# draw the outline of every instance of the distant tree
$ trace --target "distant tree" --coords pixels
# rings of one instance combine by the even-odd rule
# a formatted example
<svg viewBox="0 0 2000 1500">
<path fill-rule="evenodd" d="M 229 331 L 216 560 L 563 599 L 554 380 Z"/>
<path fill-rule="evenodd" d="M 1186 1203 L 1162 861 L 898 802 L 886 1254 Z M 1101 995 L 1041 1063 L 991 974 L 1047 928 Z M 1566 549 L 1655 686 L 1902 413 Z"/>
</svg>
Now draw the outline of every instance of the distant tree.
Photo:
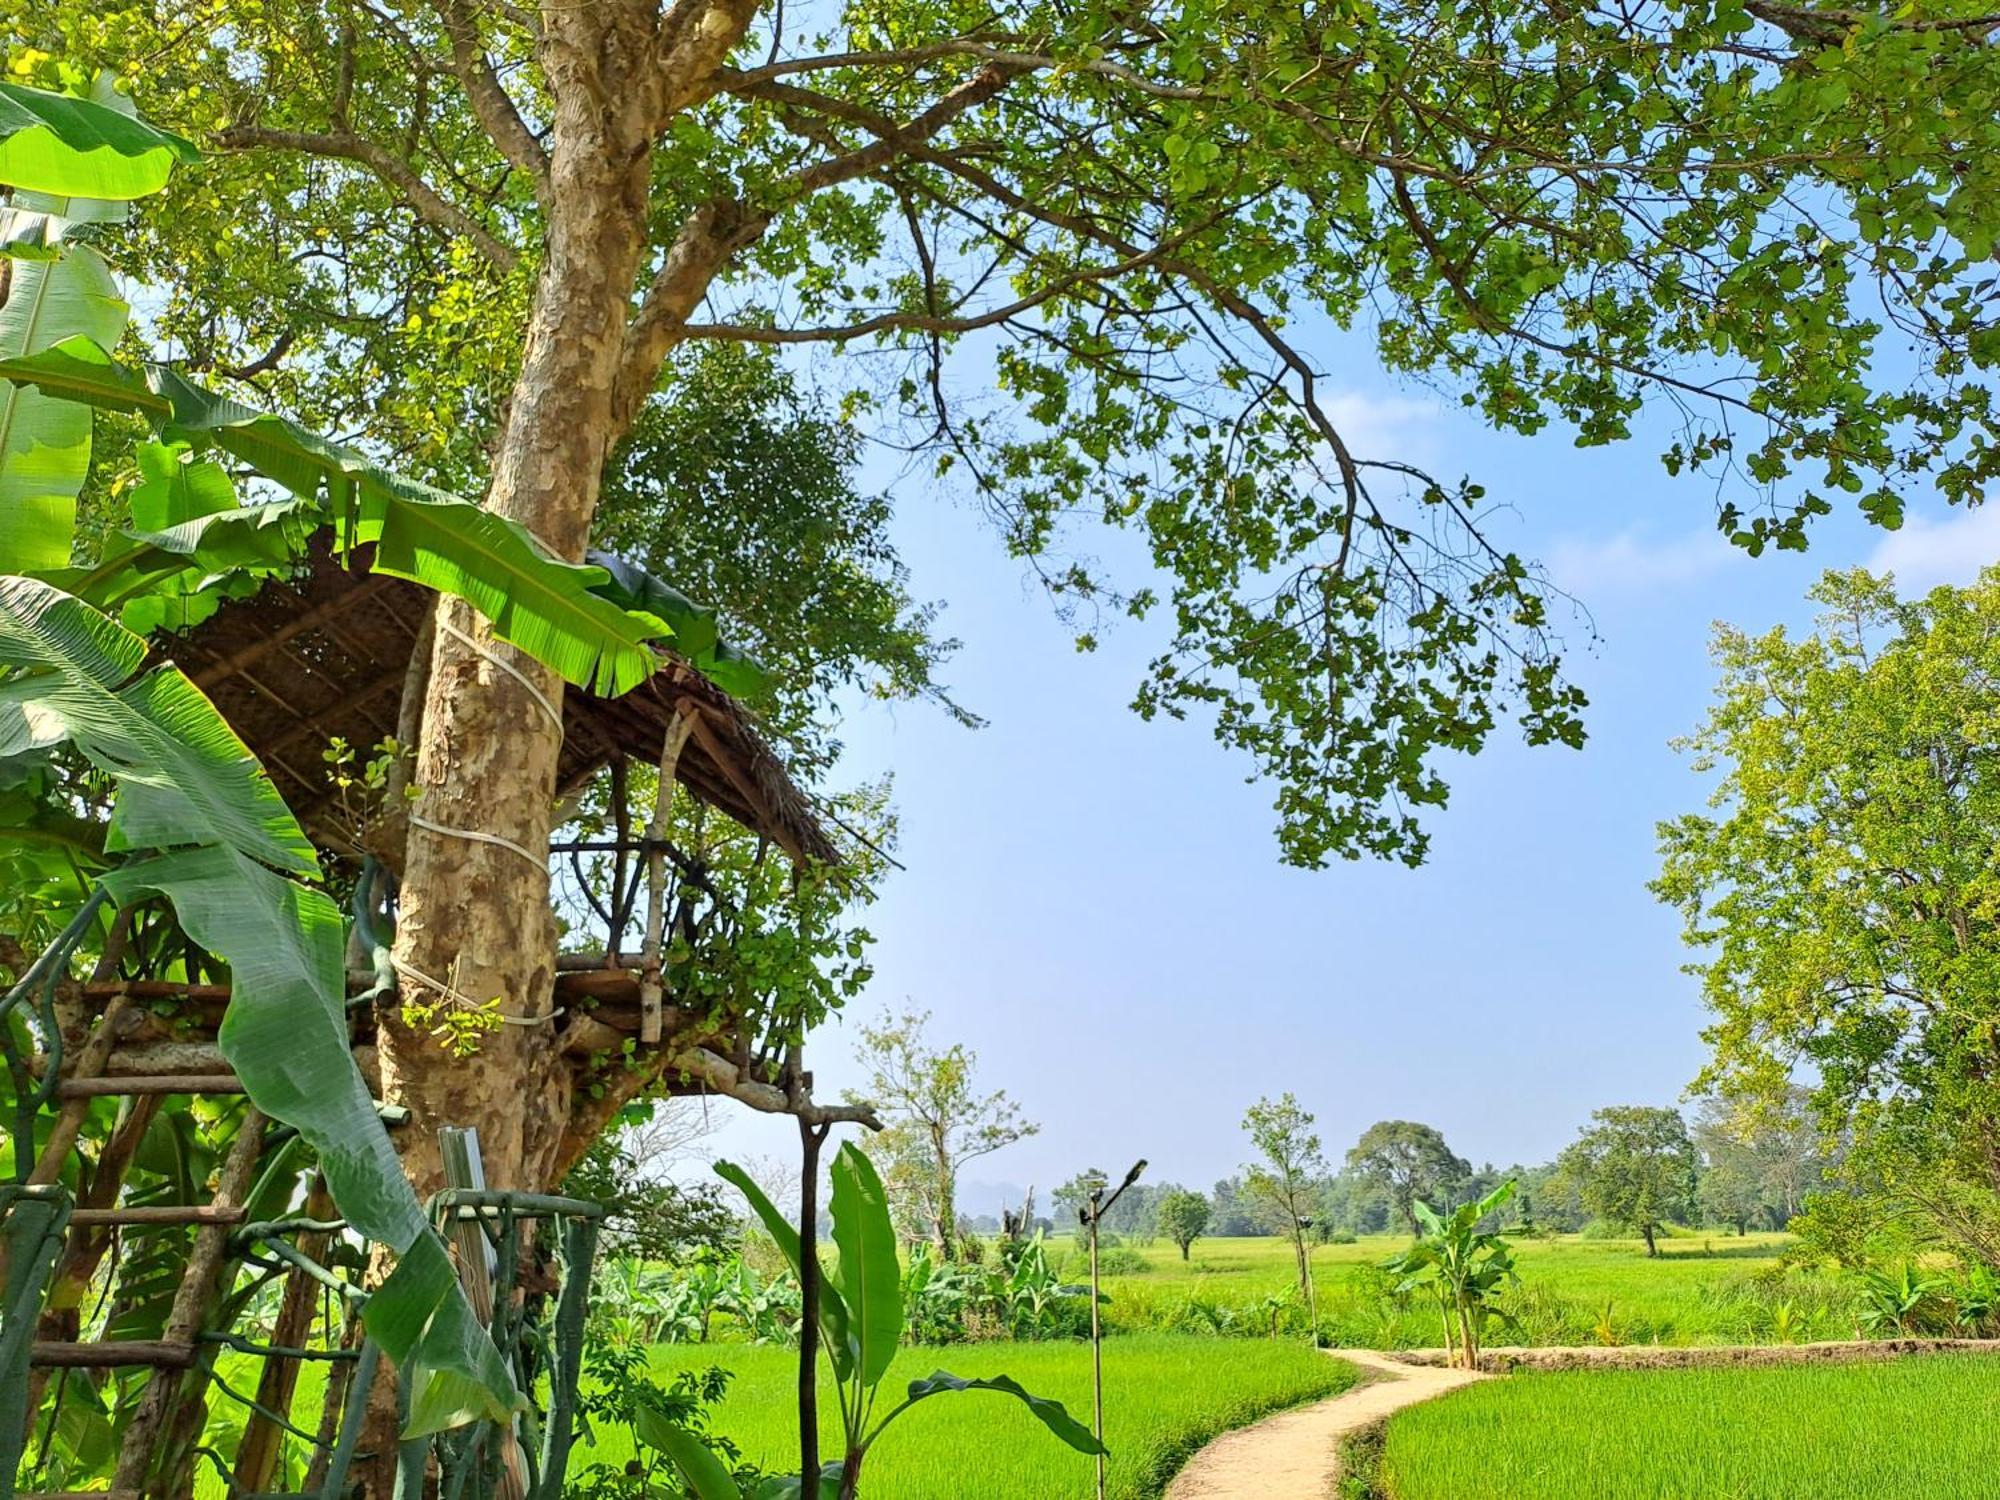
<svg viewBox="0 0 2000 1500">
<path fill-rule="evenodd" d="M 1211 1195 L 1211 1233 L 1216 1236 L 1229 1237 L 1261 1236 L 1271 1233 L 1270 1229 L 1258 1219 L 1246 1194 L 1241 1177 L 1229 1177 L 1217 1181 Z"/>
<path fill-rule="evenodd" d="M 1595 1110 L 1592 1125 L 1558 1159 L 1564 1175 L 1573 1182 L 1585 1208 L 1606 1220 L 1633 1228 L 1643 1236 L 1649 1256 L 1657 1256 L 1656 1232 L 1668 1222 L 1684 1222 L 1693 1214 L 1698 1156 L 1681 1114 L 1672 1109 L 1625 1105 Z"/>
<path fill-rule="evenodd" d="M 1412 1236 L 1419 1232 L 1413 1205 L 1419 1199 L 1442 1205 L 1456 1189 L 1461 1189 L 1472 1172 L 1469 1163 L 1453 1154 L 1439 1131 L 1429 1125 L 1409 1121 L 1391 1120 L 1378 1122 L 1367 1129 L 1345 1158 L 1349 1169 L 1381 1188 L 1389 1198 L 1394 1215 Z"/>
<path fill-rule="evenodd" d="M 1055 1210 L 1055 1220 L 1058 1225 L 1080 1230 L 1083 1212 L 1094 1188 L 1101 1187 L 1109 1181 L 1107 1174 L 1100 1168 L 1093 1166 L 1079 1172 L 1053 1190 L 1051 1197 Z"/>
<path fill-rule="evenodd" d="M 1206 1231 L 1211 1217 L 1211 1206 L 1208 1199 L 1199 1194 L 1173 1185 L 1161 1194 L 1157 1207 L 1157 1222 L 1160 1232 L 1165 1233 L 1179 1249 L 1185 1262 L 1190 1259 L 1191 1244 Z"/>
<path fill-rule="evenodd" d="M 1822 1185 L 1832 1164 L 1803 1089 L 1792 1088 L 1776 1105 L 1711 1098 L 1705 1102 L 1691 1133 L 1704 1163 L 1698 1194 L 1703 1213 L 1713 1221 L 1745 1228 L 1750 1222 L 1781 1229 L 1802 1209 L 1805 1197 Z"/>
<path fill-rule="evenodd" d="M 1375 1183 L 1348 1169 L 1344 1169 L 1330 1176 L 1322 1185 L 1320 1214 L 1323 1228 L 1329 1232 L 1343 1232 L 1356 1235 L 1381 1233 L 1388 1224 L 1391 1211 L 1388 1198 Z"/>
<path fill-rule="evenodd" d="M 1293 1248 L 1301 1297 L 1310 1298 L 1309 1230 L 1313 1217 L 1325 1168 L 1319 1136 L 1312 1130 L 1314 1117 L 1303 1109 L 1289 1091 L 1276 1101 L 1263 1099 L 1249 1109 L 1243 1123 L 1260 1159 L 1244 1168 L 1244 1192 L 1257 1216 L 1273 1231 L 1286 1235 Z"/>
<path fill-rule="evenodd" d="M 889 1124 L 866 1145 L 879 1164 L 886 1184 L 903 1209 L 905 1224 L 921 1224 L 944 1260 L 958 1258 L 957 1176 L 964 1164 L 1038 1132 L 1039 1126 L 1024 1119 L 1018 1107 L 1002 1090 L 982 1095 L 974 1085 L 975 1054 L 961 1043 L 934 1051 L 925 1038 L 928 1012 L 885 1016 L 878 1025 L 861 1028 L 859 1056 L 871 1071 L 866 1088 L 848 1097 L 874 1102 Z"/>
</svg>

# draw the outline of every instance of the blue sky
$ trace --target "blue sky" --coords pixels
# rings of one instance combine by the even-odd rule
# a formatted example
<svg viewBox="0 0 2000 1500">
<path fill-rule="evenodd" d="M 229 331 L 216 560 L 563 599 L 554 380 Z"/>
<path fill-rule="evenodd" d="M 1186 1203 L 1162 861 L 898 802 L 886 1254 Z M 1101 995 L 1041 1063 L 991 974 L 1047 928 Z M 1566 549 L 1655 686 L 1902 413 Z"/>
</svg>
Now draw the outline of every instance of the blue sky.
<svg viewBox="0 0 2000 1500">
<path fill-rule="evenodd" d="M 1116 1171 L 1143 1155 L 1153 1177 L 1206 1186 L 1245 1159 L 1240 1118 L 1257 1096 L 1292 1090 L 1314 1113 L 1333 1160 L 1376 1118 L 1419 1118 L 1440 1127 L 1459 1154 L 1500 1163 L 1548 1159 L 1599 1105 L 1675 1102 L 1700 1065 L 1702 1014 L 1673 914 L 1649 897 L 1656 820 L 1699 804 L 1706 787 L 1667 743 L 1697 723 L 1713 685 L 1705 644 L 1715 619 L 1759 629 L 1811 620 L 1804 590 L 1828 566 L 1893 566 L 1906 587 L 1962 578 L 2000 554 L 2000 512 L 1962 514 L 1913 496 L 1911 522 L 1893 536 L 1842 513 L 1817 526 L 1811 553 L 1745 557 L 1714 531 L 1712 486 L 1667 477 L 1645 435 L 1616 449 L 1576 450 L 1564 433 L 1500 439 L 1467 415 L 1366 373 L 1332 403 L 1358 452 L 1418 459 L 1446 479 L 1469 472 L 1510 507 L 1494 531 L 1588 605 L 1599 639 L 1571 628 L 1571 670 L 1592 698 L 1585 749 L 1531 749 L 1497 735 L 1480 757 L 1445 761 L 1452 804 L 1432 816 L 1433 854 L 1422 870 L 1370 862 L 1305 873 L 1278 863 L 1268 788 L 1244 784 L 1245 767 L 1195 722 L 1142 724 L 1126 707 L 1155 637 L 1142 625 L 1111 629 L 1097 654 L 1079 656 L 1043 601 L 970 513 L 912 483 L 898 484 L 897 536 L 920 596 L 948 601 L 945 628 L 965 643 L 947 675 L 958 698 L 992 722 L 972 732 L 921 706 L 859 708 L 844 726 L 855 773 L 895 772 L 904 864 L 870 916 L 878 974 L 860 1016 L 909 1005 L 933 1012 L 933 1036 L 976 1048 L 983 1082 L 1011 1092 L 1042 1133 L 972 1168 L 972 1180 L 1049 1188 L 1090 1163 Z M 790 1159 L 797 1149 L 790 1124 L 729 1114 L 710 1150 Z M 825 1028 L 812 1050 L 822 1098 L 858 1081 L 850 1021 Z"/>
</svg>

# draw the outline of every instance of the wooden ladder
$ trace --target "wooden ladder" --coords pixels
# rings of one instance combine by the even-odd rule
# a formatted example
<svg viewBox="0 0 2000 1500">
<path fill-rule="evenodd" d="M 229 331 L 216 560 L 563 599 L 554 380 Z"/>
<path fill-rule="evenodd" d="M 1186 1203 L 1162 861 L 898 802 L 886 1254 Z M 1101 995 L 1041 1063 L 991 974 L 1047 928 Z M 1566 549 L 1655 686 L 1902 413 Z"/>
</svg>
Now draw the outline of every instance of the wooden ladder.
<svg viewBox="0 0 2000 1500">
<path fill-rule="evenodd" d="M 207 1204 L 117 1207 L 134 1154 L 161 1101 L 174 1094 L 241 1095 L 244 1087 L 234 1074 L 110 1076 L 105 1073 L 130 997 L 114 994 L 54 1095 L 59 1104 L 56 1120 L 27 1180 L 29 1186 L 57 1184 L 77 1141 L 91 1102 L 102 1097 L 125 1097 L 134 1100 L 109 1139 L 83 1197 L 69 1215 L 69 1241 L 54 1273 L 93 1268 L 104 1251 L 90 1243 L 91 1237 L 120 1227 L 190 1225 L 198 1231 L 159 1340 L 38 1340 L 30 1344 L 30 1371 L 83 1368 L 150 1367 L 155 1372 L 125 1433 L 110 1490 L 90 1493 L 142 1500 L 147 1476 L 174 1409 L 181 1373 L 197 1366 L 202 1332 L 219 1296 L 216 1281 L 227 1256 L 230 1231 L 243 1222 L 264 1139 L 265 1117 L 250 1105 L 219 1173 L 216 1189 Z M 75 1492 L 24 1492 L 16 1500 L 65 1500 Z M 31 1388 L 28 1415 L 37 1411 L 44 1374 Z"/>
</svg>

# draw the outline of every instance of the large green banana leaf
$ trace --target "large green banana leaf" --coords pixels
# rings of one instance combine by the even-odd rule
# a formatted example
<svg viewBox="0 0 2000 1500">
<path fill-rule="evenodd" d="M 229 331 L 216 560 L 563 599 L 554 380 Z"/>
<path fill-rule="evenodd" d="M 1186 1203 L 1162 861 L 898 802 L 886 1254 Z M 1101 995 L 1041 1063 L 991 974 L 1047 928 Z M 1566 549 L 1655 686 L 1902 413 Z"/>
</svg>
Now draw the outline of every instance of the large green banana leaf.
<svg viewBox="0 0 2000 1500">
<path fill-rule="evenodd" d="M 155 893 L 170 900 L 187 935 L 231 965 L 231 999 L 217 1038 L 254 1104 L 268 1115 L 295 1127 L 316 1152 L 339 1211 L 358 1232 L 397 1251 L 399 1264 L 365 1309 L 366 1326 L 408 1381 L 412 1404 L 407 1435 L 424 1435 L 477 1419 L 508 1420 L 521 1402 L 497 1349 L 465 1300 L 444 1245 L 425 1219 L 349 1050 L 344 1014 L 343 920 L 328 897 L 266 869 L 231 848 L 212 846 L 168 853 L 108 872 L 101 880 L 121 904 Z"/>
<path fill-rule="evenodd" d="M 70 557 L 78 496 L 89 469 L 92 431 L 90 410 L 28 387 L 0 381 L 0 573 L 16 573 L 63 567 Z M 7 298 L 0 306 L 0 359 L 38 354 L 68 337 L 83 336 L 107 347 L 115 344 L 125 326 L 127 310 L 101 257 L 86 247 L 72 247 L 59 258 L 16 263 Z"/>
<path fill-rule="evenodd" d="M 346 1044 L 342 918 L 330 899 L 269 867 L 316 873 L 311 846 L 255 761 L 207 699 L 172 666 L 143 671 L 146 643 L 84 603 L 37 579 L 0 577 L 0 665 L 16 669 L 0 686 L 0 756 L 19 743 L 72 742 L 118 783 L 118 808 L 107 843 L 114 849 L 164 851 L 103 873 L 100 881 L 120 904 L 157 894 L 171 901 L 188 936 L 231 966 L 232 997 L 217 1039 L 253 1102 L 271 1117 L 295 1127 L 317 1152 L 338 1206 L 358 1231 L 398 1252 L 398 1267 L 368 1306 L 368 1327 L 410 1382 L 412 1434 L 436 1431 L 476 1418 L 508 1419 L 521 1400 L 496 1350 L 462 1295 L 442 1242 L 427 1224 Z"/>
<path fill-rule="evenodd" d="M 848 1334 L 853 1346 L 853 1360 L 862 1386 L 873 1387 L 884 1377 L 895 1354 L 903 1326 L 901 1271 L 887 1193 L 871 1161 L 850 1141 L 842 1145 L 830 1170 L 833 1237 L 840 1254 L 835 1279 L 848 1313 Z"/>
<path fill-rule="evenodd" d="M 278 869 L 317 875 L 315 852 L 260 765 L 202 694 L 174 667 L 141 672 L 148 651 L 144 641 L 82 602 L 39 580 L 0 576 L 0 665 L 20 669 L 0 686 L 0 757 L 68 740 L 118 777 L 118 798 L 105 846 L 109 852 L 219 842 Z"/>
<path fill-rule="evenodd" d="M 164 186 L 176 161 L 195 161 L 199 154 L 191 142 L 96 101 L 0 82 L 0 185 L 50 194 L 126 200 L 151 194 Z"/>
<path fill-rule="evenodd" d="M 0 375 L 64 400 L 145 415 L 166 440 L 219 446 L 299 497 L 325 497 L 346 546 L 376 545 L 375 568 L 465 598 L 490 620 L 497 634 L 573 682 L 605 695 L 621 694 L 651 674 L 657 661 L 647 642 L 667 630 L 656 617 L 629 612 L 593 591 L 609 580 L 603 569 L 556 559 L 521 526 L 486 509 L 384 470 L 356 451 L 205 389 L 162 367 L 131 371 L 90 340 L 70 339 L 36 355 L 0 362 Z"/>
</svg>

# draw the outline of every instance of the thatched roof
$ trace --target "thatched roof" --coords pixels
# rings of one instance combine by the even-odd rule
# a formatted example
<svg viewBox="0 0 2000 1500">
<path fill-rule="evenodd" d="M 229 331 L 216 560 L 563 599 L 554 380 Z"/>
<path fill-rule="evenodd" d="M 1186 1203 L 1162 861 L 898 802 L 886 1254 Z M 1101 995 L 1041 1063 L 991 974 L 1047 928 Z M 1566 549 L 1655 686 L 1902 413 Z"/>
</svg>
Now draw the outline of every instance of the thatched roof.
<svg viewBox="0 0 2000 1500">
<path fill-rule="evenodd" d="M 268 582 L 255 596 L 224 603 L 215 614 L 184 634 L 162 636 L 155 642 L 210 698 L 263 763 L 308 833 L 331 848 L 351 851 L 357 843 L 322 753 L 334 738 L 343 739 L 360 754 L 395 733 L 407 665 L 433 595 L 420 585 L 365 571 L 365 555 L 346 569 L 318 542 L 304 567 L 289 580 Z M 690 713 L 693 728 L 678 761 L 678 779 L 692 794 L 800 858 L 833 859 L 836 853 L 802 795 L 740 705 L 685 662 L 663 648 L 661 670 L 622 698 L 602 698 L 574 685 L 566 689 L 558 795 L 568 794 L 617 758 L 655 764 L 675 714 Z"/>
</svg>

